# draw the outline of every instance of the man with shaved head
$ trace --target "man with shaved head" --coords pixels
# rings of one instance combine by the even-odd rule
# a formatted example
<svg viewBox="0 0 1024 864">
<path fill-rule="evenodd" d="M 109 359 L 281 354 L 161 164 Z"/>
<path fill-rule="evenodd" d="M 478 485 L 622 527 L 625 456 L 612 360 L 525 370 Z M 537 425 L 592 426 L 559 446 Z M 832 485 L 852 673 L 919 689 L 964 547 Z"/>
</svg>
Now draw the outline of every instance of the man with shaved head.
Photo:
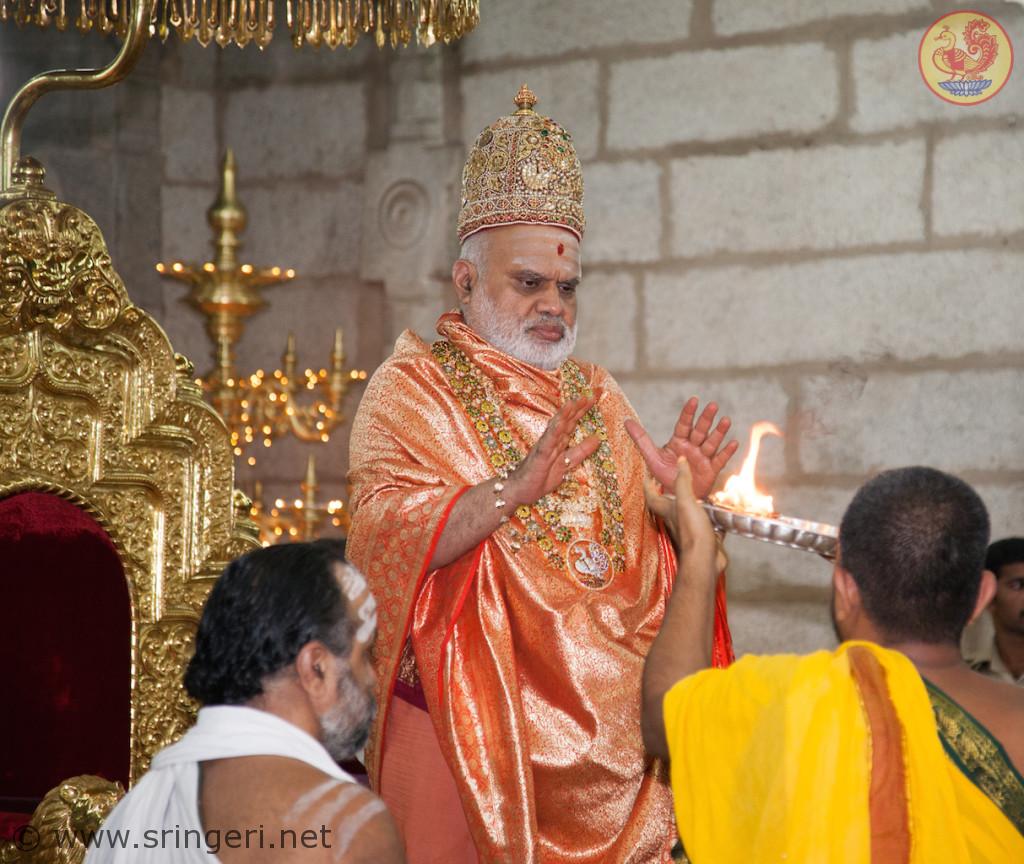
<svg viewBox="0 0 1024 864">
<path fill-rule="evenodd" d="M 641 486 L 646 465 L 665 484 L 673 482 L 678 456 L 686 457 L 705 495 L 736 446 L 722 446 L 729 420 L 716 425 L 713 403 L 698 418 L 695 398 L 686 404 L 669 444 L 659 448 L 648 437 L 615 380 L 601 367 L 574 358 L 578 308 L 587 302 L 581 267 L 583 175 L 570 136 L 560 125 L 534 111 L 536 97 L 523 86 L 514 112 L 481 132 L 465 164 L 458 232 L 462 250 L 451 271 L 458 309 L 441 316 L 432 346 L 408 330 L 371 380 L 354 422 L 350 452 L 353 516 L 349 549 L 382 604 L 376 662 L 381 709 L 366 752 L 371 780 L 394 814 L 412 864 L 461 864 L 478 861 L 517 864 L 642 864 L 665 861 L 674 839 L 665 766 L 644 754 L 639 725 L 640 677 L 644 657 L 660 624 L 676 563 L 671 546 L 645 508 Z M 731 656 L 724 616 L 719 614 L 715 653 L 718 663 Z"/>
<path fill-rule="evenodd" d="M 89 862 L 332 862 L 336 864 L 401 864 L 406 861 L 392 820 L 381 800 L 343 771 L 338 763 L 352 758 L 365 742 L 375 708 L 370 654 L 376 634 L 376 603 L 361 573 L 345 560 L 343 543 L 321 541 L 275 546 L 250 552 L 229 565 L 212 589 L 198 629 L 195 654 L 184 677 L 187 691 L 202 704 L 196 725 L 177 743 L 157 754 L 149 771 L 116 807 L 93 838 Z"/>
<path fill-rule="evenodd" d="M 840 521 L 838 556 L 833 566 L 831 613 L 840 647 L 804 655 L 745 656 L 727 669 L 711 669 L 710 642 L 719 561 L 714 531 L 694 493 L 683 461 L 673 499 L 649 485 L 650 506 L 665 517 L 680 546 L 682 564 L 663 624 L 645 663 L 642 731 L 651 753 L 670 758 L 679 830 L 690 861 L 723 864 L 770 862 L 1007 864 L 1024 860 L 1024 691 L 976 672 L 959 655 L 963 628 L 980 614 L 996 591 L 995 577 L 985 566 L 990 517 L 978 493 L 958 477 L 921 465 L 885 471 L 858 489 Z"/>
</svg>

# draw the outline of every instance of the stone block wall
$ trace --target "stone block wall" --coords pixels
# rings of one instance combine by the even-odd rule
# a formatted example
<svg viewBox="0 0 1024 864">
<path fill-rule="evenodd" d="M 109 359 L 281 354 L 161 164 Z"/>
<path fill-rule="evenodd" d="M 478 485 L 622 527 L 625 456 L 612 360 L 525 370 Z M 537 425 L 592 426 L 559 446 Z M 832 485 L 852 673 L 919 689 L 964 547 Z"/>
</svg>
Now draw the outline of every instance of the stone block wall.
<svg viewBox="0 0 1024 864">
<path fill-rule="evenodd" d="M 862 479 L 883 468 L 922 462 L 955 472 L 977 485 L 991 509 L 996 537 L 1024 531 L 1024 355 L 1019 323 L 1024 314 L 1024 140 L 1018 127 L 1024 110 L 1024 79 L 1020 70 L 995 99 L 974 109 L 947 104 L 927 91 L 917 68 L 917 48 L 925 28 L 954 5 L 923 0 L 827 0 L 658 2 L 497 0 L 484 4 L 481 27 L 461 46 L 462 145 L 508 107 L 517 86 L 526 80 L 542 100 L 537 110 L 553 115 L 574 134 L 584 166 L 588 223 L 580 301 L 580 355 L 609 365 L 656 438 L 667 437 L 683 399 L 693 394 L 720 402 L 744 444 L 752 422 L 768 418 L 782 427 L 786 438 L 764 440 L 760 475 L 783 513 L 835 522 Z M 806 649 L 830 644 L 828 564 L 808 555 L 733 537 L 730 595 L 733 625 L 739 650 Z M 996 3 L 985 8 L 1007 28 L 1018 47 L 1024 44 L 1024 15 L 1018 4 Z"/>
</svg>

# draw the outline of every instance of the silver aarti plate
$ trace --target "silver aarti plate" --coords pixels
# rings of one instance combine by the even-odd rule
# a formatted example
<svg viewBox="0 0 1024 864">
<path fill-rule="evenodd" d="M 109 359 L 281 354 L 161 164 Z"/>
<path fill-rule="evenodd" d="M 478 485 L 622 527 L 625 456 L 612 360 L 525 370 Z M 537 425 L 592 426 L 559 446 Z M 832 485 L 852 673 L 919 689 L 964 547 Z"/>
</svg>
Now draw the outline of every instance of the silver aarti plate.
<svg viewBox="0 0 1024 864">
<path fill-rule="evenodd" d="M 824 523 L 813 522 L 779 515 L 774 517 L 758 516 L 703 502 L 704 507 L 715 526 L 727 532 L 792 548 L 816 553 L 830 560 L 834 559 L 838 538 L 838 529 L 834 526 Z"/>
</svg>

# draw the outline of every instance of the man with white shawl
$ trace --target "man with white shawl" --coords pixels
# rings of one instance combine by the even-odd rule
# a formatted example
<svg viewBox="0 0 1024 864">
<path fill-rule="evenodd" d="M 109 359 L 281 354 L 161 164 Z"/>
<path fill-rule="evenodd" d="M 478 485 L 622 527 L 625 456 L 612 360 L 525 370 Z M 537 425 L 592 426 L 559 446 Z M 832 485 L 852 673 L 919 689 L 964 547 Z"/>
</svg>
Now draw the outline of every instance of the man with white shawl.
<svg viewBox="0 0 1024 864">
<path fill-rule="evenodd" d="M 385 864 L 404 864 L 405 858 L 392 819 L 380 799 L 354 781 L 337 763 L 353 756 L 364 743 L 374 711 L 374 677 L 368 656 L 376 633 L 375 601 L 361 574 L 344 560 L 344 544 L 321 541 L 309 544 L 291 544 L 252 551 L 229 565 L 210 593 L 198 631 L 196 651 L 184 678 L 187 691 L 204 705 L 194 726 L 180 741 L 157 754 L 150 769 L 118 805 L 92 839 L 86 860 L 91 864 L 151 862 L 319 861 Z"/>
</svg>

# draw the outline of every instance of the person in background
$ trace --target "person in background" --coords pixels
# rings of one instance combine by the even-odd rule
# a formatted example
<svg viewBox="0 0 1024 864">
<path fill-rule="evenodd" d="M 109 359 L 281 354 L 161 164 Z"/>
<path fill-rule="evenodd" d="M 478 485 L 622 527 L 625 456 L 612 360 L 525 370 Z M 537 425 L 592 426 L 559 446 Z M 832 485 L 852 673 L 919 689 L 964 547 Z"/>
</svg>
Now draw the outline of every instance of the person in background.
<svg viewBox="0 0 1024 864">
<path fill-rule="evenodd" d="M 996 575 L 996 593 L 989 608 L 995 633 L 986 653 L 975 656 L 969 661 L 975 671 L 1024 687 L 1024 538 L 1010 537 L 991 544 L 986 557 L 986 568 Z"/>
</svg>

